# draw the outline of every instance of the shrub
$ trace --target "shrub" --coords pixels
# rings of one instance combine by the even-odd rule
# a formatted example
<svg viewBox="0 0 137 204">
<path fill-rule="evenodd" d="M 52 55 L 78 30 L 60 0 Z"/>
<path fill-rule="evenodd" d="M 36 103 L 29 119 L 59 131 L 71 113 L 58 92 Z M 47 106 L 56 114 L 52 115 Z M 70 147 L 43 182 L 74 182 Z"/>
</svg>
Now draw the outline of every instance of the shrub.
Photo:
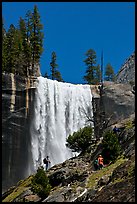
<svg viewBox="0 0 137 204">
<path fill-rule="evenodd" d="M 73 152 L 78 152 L 85 151 L 91 144 L 92 134 L 93 130 L 90 126 L 86 126 L 88 127 L 85 127 L 76 132 L 75 132 L 71 135 L 69 135 L 69 136 L 66 141 L 67 141 L 66 146 L 70 148 Z"/>
<path fill-rule="evenodd" d="M 119 155 L 120 155 L 121 151 L 121 147 L 118 140 L 117 135 L 112 132 L 113 131 L 109 131 L 105 133 L 104 133 L 102 142 L 102 146 L 103 150 L 102 151 L 102 155 L 104 159 L 104 163 L 108 163 L 110 161 L 114 162 Z"/>
<path fill-rule="evenodd" d="M 32 178 L 31 183 L 31 190 L 42 198 L 46 198 L 49 194 L 51 189 L 51 185 L 49 184 L 49 180 L 45 172 L 43 167 L 39 167 L 41 168 L 38 168 L 36 175 Z"/>
<path fill-rule="evenodd" d="M 127 130 L 132 129 L 134 125 L 132 121 L 130 120 L 128 120 L 125 125 L 125 129 Z"/>
</svg>

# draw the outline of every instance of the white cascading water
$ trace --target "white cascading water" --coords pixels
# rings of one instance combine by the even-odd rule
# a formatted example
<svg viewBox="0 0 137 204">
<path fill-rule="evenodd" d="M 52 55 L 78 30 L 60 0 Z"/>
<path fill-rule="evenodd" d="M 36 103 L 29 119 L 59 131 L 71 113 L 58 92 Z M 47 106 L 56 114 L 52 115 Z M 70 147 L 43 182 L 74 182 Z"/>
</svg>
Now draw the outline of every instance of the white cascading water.
<svg viewBox="0 0 137 204">
<path fill-rule="evenodd" d="M 90 121 L 89 123 L 87 116 L 91 117 L 93 116 L 92 105 L 92 96 L 91 92 L 90 85 L 82 85 L 80 84 L 76 85 L 68 83 L 59 82 L 55 80 L 51 80 L 43 77 L 38 77 L 38 85 L 36 90 L 35 107 L 34 119 L 33 119 L 31 127 L 31 147 L 33 163 L 33 167 L 34 171 L 40 166 L 42 165 L 44 157 L 49 156 L 51 162 L 51 166 L 62 162 L 74 156 L 74 154 L 70 149 L 66 147 L 66 139 L 69 135 L 77 131 L 85 126 L 89 125 L 94 126 Z"/>
</svg>

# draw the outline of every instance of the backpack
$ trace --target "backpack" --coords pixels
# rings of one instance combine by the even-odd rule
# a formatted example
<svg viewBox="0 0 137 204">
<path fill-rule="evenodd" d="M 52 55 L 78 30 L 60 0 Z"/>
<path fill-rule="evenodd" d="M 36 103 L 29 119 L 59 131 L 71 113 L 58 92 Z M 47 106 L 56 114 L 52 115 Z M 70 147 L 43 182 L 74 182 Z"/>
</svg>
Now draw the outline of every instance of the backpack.
<svg viewBox="0 0 137 204">
<path fill-rule="evenodd" d="M 96 160 L 98 159 L 94 160 L 94 165 L 98 165 L 98 160 Z"/>
<path fill-rule="evenodd" d="M 44 158 L 43 161 L 44 164 L 47 164 L 48 162 L 46 158 Z"/>
</svg>

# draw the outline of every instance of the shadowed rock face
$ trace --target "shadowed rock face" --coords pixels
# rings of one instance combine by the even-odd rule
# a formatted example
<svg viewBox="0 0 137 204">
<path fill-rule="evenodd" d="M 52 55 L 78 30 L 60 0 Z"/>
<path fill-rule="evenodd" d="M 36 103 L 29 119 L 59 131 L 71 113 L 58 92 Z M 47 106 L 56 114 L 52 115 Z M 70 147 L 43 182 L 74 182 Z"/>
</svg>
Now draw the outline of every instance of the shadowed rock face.
<svg viewBox="0 0 137 204">
<path fill-rule="evenodd" d="M 30 135 L 29 130 L 30 122 L 32 117 L 33 109 L 34 89 L 31 89 L 30 83 L 23 78 L 19 76 L 14 77 L 14 76 L 10 74 L 6 74 L 2 76 L 2 114 L 2 190 L 6 189 L 14 184 L 21 179 L 26 177 L 28 175 L 27 168 L 29 160 L 30 150 Z"/>
</svg>

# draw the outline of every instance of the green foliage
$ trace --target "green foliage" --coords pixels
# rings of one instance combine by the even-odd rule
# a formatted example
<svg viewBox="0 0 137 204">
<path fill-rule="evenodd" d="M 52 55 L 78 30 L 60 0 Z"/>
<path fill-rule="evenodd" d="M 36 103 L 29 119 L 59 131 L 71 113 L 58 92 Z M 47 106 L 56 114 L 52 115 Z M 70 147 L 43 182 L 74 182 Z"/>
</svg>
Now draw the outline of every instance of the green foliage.
<svg viewBox="0 0 137 204">
<path fill-rule="evenodd" d="M 133 177 L 135 174 L 135 162 L 132 162 L 128 169 L 128 175 L 129 177 Z"/>
<path fill-rule="evenodd" d="M 49 181 L 48 177 L 47 177 L 43 167 L 39 167 L 41 168 L 38 168 L 36 175 L 32 178 L 31 183 L 31 190 L 42 198 L 46 198 L 49 194 L 51 189 L 51 184 L 50 186 Z"/>
<path fill-rule="evenodd" d="M 51 78 L 52 80 L 63 81 L 62 77 L 60 73 L 57 69 L 58 65 L 56 62 L 56 58 L 57 58 L 56 54 L 53 50 L 50 64 L 51 68 Z"/>
<path fill-rule="evenodd" d="M 67 141 L 66 146 L 70 148 L 74 153 L 75 151 L 78 152 L 85 151 L 91 144 L 92 135 L 93 129 L 89 126 L 85 127 L 84 128 L 79 130 L 80 131 L 75 132 L 71 135 L 69 135 L 69 136 L 66 141 Z"/>
<path fill-rule="evenodd" d="M 97 65 L 95 69 L 94 76 L 94 84 L 99 84 L 99 83 L 101 79 L 101 74 L 100 65 Z"/>
<path fill-rule="evenodd" d="M 4 27 L 3 18 L 2 21 L 2 71 L 4 72 L 6 69 L 6 31 Z"/>
<path fill-rule="evenodd" d="M 133 128 L 134 124 L 133 124 L 132 120 L 128 120 L 125 124 L 125 129 L 128 130 Z"/>
<path fill-rule="evenodd" d="M 104 163 L 108 163 L 110 161 L 114 162 L 120 154 L 121 152 L 121 147 L 118 140 L 116 133 L 115 135 L 112 131 L 108 131 L 104 133 L 102 144 L 102 149 L 103 147 L 102 154 L 104 159 Z"/>
<path fill-rule="evenodd" d="M 115 76 L 113 67 L 112 67 L 110 63 L 109 62 L 106 66 L 105 75 L 105 80 L 108 81 L 115 81 L 116 76 Z"/>
<path fill-rule="evenodd" d="M 4 28 L 4 24 L 2 21 L 2 71 L 5 72 L 3 71 L 10 73 L 19 74 L 23 76 L 34 75 L 38 71 L 34 69 L 34 64 L 39 64 L 41 55 L 43 50 L 43 35 L 42 30 L 43 26 L 40 22 L 40 17 L 37 6 L 34 6 L 34 8 L 33 13 L 29 11 L 27 12 L 26 17 L 25 19 L 24 19 L 20 17 L 18 27 L 17 29 L 12 23 L 10 26 L 7 32 Z"/>
<path fill-rule="evenodd" d="M 30 16 L 29 22 L 30 38 L 30 43 L 32 54 L 32 63 L 34 67 L 34 64 L 39 62 L 40 56 L 42 54 L 43 48 L 43 33 L 41 31 L 43 28 L 43 26 L 40 21 L 40 17 L 37 6 L 35 4 L 33 12 Z"/>
<path fill-rule="evenodd" d="M 11 24 L 6 35 L 5 45 L 6 51 L 6 64 L 5 71 L 9 72 L 10 74 L 10 72 L 15 73 L 15 68 L 16 52 L 16 45 L 15 47 L 16 41 L 16 29 L 14 25 L 12 24 Z"/>
<path fill-rule="evenodd" d="M 100 81 L 101 73 L 99 64 L 97 67 L 96 64 L 96 53 L 93 49 L 89 49 L 86 53 L 87 54 L 85 54 L 87 58 L 84 61 L 87 67 L 86 74 L 83 78 L 84 80 L 88 82 L 88 84 L 98 84 Z"/>
</svg>

